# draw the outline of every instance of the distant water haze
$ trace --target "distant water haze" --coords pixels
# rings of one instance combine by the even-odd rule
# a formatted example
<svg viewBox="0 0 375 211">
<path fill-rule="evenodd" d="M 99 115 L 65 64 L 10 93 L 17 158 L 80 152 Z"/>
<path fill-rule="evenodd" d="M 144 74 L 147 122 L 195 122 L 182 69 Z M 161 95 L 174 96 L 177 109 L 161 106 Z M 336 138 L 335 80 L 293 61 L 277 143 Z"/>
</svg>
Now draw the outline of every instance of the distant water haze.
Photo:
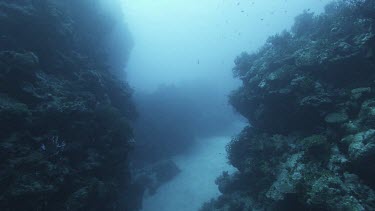
<svg viewBox="0 0 375 211">
<path fill-rule="evenodd" d="M 174 127 L 181 126 L 186 120 L 197 119 L 204 114 L 210 114 L 210 111 L 215 111 L 215 115 L 207 115 L 213 120 L 226 118 L 218 118 L 232 109 L 227 103 L 227 95 L 241 84 L 232 77 L 232 69 L 234 65 L 234 59 L 242 52 L 253 52 L 263 45 L 269 36 L 279 33 L 290 28 L 294 22 L 294 18 L 305 10 L 312 12 L 319 13 L 323 11 L 325 5 L 331 0 L 202 0 L 198 1 L 178 0 L 123 0 L 123 6 L 125 13 L 125 17 L 134 40 L 134 45 L 126 71 L 128 81 L 137 93 L 153 92 L 158 94 L 157 89 L 163 85 L 177 85 L 169 87 L 173 90 L 186 90 L 182 97 L 188 99 L 207 99 L 186 106 L 182 98 L 181 103 L 161 102 L 157 100 L 170 99 L 180 99 L 168 97 L 155 99 L 156 104 L 138 105 L 138 108 L 148 108 L 143 113 L 159 114 L 154 123 L 161 127 L 162 132 L 177 131 Z M 181 169 L 181 173 L 171 181 L 161 186 L 155 195 L 144 200 L 144 211 L 193 211 L 198 210 L 202 203 L 220 194 L 214 180 L 224 171 L 236 171 L 227 162 L 225 147 L 234 135 L 238 134 L 243 125 L 230 134 L 220 136 L 218 131 L 210 132 L 211 136 L 197 137 L 197 141 L 187 153 L 176 156 L 172 158 Z M 170 118 L 172 111 L 181 111 L 172 106 L 183 104 L 183 112 L 190 115 L 178 115 L 174 118 Z M 170 105 L 166 114 L 159 112 L 149 112 L 158 107 L 153 105 Z M 162 124 L 166 116 L 175 121 L 170 128 Z M 233 124 L 237 118 L 228 118 L 234 122 L 207 121 L 216 123 Z M 191 112 L 192 105 L 197 105 L 201 112 Z M 137 133 L 152 134 L 142 127 Z M 173 139 L 171 143 L 180 144 L 179 140 Z M 197 89 L 190 89 L 191 84 L 195 85 Z M 215 110 L 213 106 L 223 107 Z M 143 119 L 154 121 L 151 117 Z M 206 90 L 215 90 L 208 94 Z M 210 126 L 201 126 L 207 130 Z M 138 124 L 145 126 L 145 121 Z M 147 129 L 152 131 L 152 126 Z M 194 95 L 194 97 L 184 95 Z"/>
<path fill-rule="evenodd" d="M 126 20 L 129 25 L 135 44 L 127 69 L 128 79 L 136 91 L 151 91 L 155 89 L 161 84 L 177 84 L 183 81 L 193 81 L 197 79 L 203 79 L 217 82 L 220 87 L 230 90 L 239 85 L 237 81 L 233 79 L 231 71 L 235 57 L 243 51 L 253 51 L 260 47 L 266 40 L 268 36 L 275 34 L 289 28 L 293 23 L 295 16 L 306 10 L 319 13 L 330 0 L 212 0 L 191 1 L 185 0 L 123 0 Z"/>
</svg>

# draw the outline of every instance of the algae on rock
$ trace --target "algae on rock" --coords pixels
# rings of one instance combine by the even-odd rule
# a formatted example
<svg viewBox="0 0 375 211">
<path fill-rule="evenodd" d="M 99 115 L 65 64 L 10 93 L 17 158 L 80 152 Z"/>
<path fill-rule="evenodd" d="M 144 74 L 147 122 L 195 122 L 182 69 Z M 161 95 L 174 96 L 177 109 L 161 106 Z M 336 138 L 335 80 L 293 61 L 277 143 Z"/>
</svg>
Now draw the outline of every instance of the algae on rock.
<svg viewBox="0 0 375 211">
<path fill-rule="evenodd" d="M 203 206 L 202 210 L 341 210 L 375 210 L 375 184 L 373 180 L 375 173 L 374 127 L 375 119 L 375 96 L 373 91 L 375 87 L 375 58 L 371 53 L 375 47 L 375 3 L 371 0 L 352 1 L 336 1 L 327 5 L 324 13 L 317 15 L 307 12 L 297 17 L 296 22 L 291 31 L 271 37 L 260 50 L 252 54 L 243 53 L 235 60 L 234 75 L 242 80 L 242 86 L 230 95 L 230 101 L 237 111 L 247 118 L 251 125 L 243 130 L 228 146 L 228 155 L 230 163 L 240 171 L 232 176 L 238 179 L 233 179 L 228 175 L 218 180 L 222 195 Z"/>
</svg>

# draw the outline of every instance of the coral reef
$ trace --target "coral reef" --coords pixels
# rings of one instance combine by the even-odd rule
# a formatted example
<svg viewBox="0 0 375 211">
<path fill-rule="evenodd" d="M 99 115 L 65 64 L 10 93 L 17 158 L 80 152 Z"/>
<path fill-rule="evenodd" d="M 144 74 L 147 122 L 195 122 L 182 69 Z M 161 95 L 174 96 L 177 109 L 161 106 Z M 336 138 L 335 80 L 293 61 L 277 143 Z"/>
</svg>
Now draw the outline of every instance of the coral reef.
<svg viewBox="0 0 375 211">
<path fill-rule="evenodd" d="M 324 13 L 317 15 L 307 12 L 297 17 L 295 24 L 291 30 L 269 38 L 267 42 L 258 52 L 251 54 L 244 53 L 235 60 L 234 75 L 242 80 L 243 85 L 231 95 L 230 102 L 251 124 L 228 145 L 228 156 L 231 164 L 239 170 L 233 175 L 224 174 L 217 180 L 222 196 L 205 204 L 202 210 L 375 210 L 375 170 L 374 117 L 375 59 L 374 55 L 375 45 L 375 2 L 371 0 L 358 1 L 336 1 L 327 5 Z"/>
<path fill-rule="evenodd" d="M 133 135 L 129 123 L 135 116 L 135 110 L 131 101 L 132 92 L 126 83 L 115 78 L 124 67 L 125 63 L 114 62 L 110 54 L 111 32 L 116 28 L 124 27 L 122 33 L 127 33 L 126 26 L 119 22 L 114 15 L 98 6 L 101 1 L 79 0 L 56 1 L 52 0 L 25 0 L 21 1 L 3 0 L 0 4 L 0 158 L 0 210 L 8 211 L 39 210 L 135 210 L 139 204 L 135 204 L 137 187 L 131 184 L 127 155 L 133 144 Z M 123 60 L 128 57 L 125 53 L 130 51 L 131 43 L 127 40 L 117 43 L 118 48 L 128 49 L 120 55 Z"/>
</svg>

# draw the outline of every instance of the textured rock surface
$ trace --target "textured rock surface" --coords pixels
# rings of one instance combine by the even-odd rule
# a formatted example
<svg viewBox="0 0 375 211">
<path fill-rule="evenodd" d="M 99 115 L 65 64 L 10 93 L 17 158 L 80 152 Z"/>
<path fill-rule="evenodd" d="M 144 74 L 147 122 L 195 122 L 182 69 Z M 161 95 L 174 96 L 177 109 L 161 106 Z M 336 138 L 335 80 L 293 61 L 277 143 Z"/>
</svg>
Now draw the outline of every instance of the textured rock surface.
<svg viewBox="0 0 375 211">
<path fill-rule="evenodd" d="M 375 49 L 375 2 L 371 0 L 361 1 L 340 1 L 327 5 L 325 13 L 315 16 L 307 12 L 297 17 L 291 32 L 285 32 L 269 38 L 266 44 L 257 52 L 251 55 L 244 53 L 236 59 L 234 74 L 242 80 L 244 85 L 233 93 L 230 99 L 232 105 L 253 125 L 244 129 L 228 146 L 228 154 L 231 164 L 240 171 L 234 175 L 225 174 L 218 179 L 219 187 L 223 195 L 203 206 L 202 210 L 371 210 L 375 210 L 375 174 L 374 113 L 375 95 L 373 91 L 375 86 L 375 58 L 373 53 Z"/>
<path fill-rule="evenodd" d="M 109 53 L 111 31 L 117 27 L 126 27 L 116 21 L 116 17 L 99 8 L 99 1 L 79 0 L 54 1 L 50 0 L 25 0 L 21 1 L 3 0 L 0 4 L 0 167 L 0 210 L 126 210 L 134 210 L 127 201 L 136 202 L 136 187 L 131 186 L 127 160 L 127 156 L 132 144 L 132 131 L 128 123 L 134 116 L 135 112 L 130 99 L 131 91 L 126 83 L 112 77 L 125 67 L 118 63 L 112 63 L 113 59 Z M 118 43 L 119 48 L 130 50 L 131 43 Z M 128 55 L 121 55 L 124 59 Z"/>
</svg>

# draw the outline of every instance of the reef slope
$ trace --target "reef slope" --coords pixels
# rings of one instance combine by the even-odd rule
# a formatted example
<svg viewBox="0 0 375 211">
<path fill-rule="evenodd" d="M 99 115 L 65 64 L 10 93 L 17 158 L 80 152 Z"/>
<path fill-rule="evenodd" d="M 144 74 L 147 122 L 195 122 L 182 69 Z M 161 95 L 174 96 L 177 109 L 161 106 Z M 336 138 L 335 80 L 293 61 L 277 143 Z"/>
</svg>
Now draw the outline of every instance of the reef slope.
<svg viewBox="0 0 375 211">
<path fill-rule="evenodd" d="M 201 210 L 228 210 L 232 211 L 259 210 L 375 210 L 375 129 L 375 14 L 375 3 L 371 0 L 362 1 L 339 1 L 329 4 L 323 14 L 317 16 L 307 12 L 297 17 L 291 32 L 287 31 L 269 38 L 266 44 L 258 51 L 252 54 L 244 53 L 235 60 L 234 75 L 242 80 L 243 85 L 231 95 L 230 102 L 251 124 L 242 131 L 227 147 L 228 156 L 232 165 L 238 169 L 237 173 L 230 175 L 225 173 L 216 181 L 222 193 L 220 197 L 204 205 Z"/>
</svg>

